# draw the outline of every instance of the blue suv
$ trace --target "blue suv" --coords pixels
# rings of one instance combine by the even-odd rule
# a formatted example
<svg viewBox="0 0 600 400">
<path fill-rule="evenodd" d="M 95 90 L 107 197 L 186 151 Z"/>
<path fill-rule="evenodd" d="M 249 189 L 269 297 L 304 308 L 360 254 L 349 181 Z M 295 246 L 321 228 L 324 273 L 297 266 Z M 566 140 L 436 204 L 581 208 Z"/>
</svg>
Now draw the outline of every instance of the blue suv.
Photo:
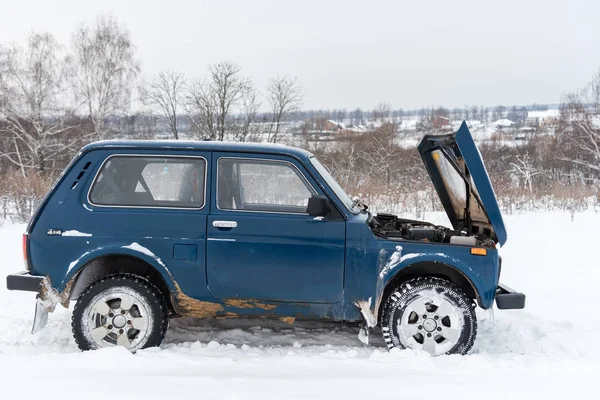
<svg viewBox="0 0 600 400">
<path fill-rule="evenodd" d="M 310 152 L 281 145 L 171 141 L 103 141 L 84 146 L 53 186 L 30 221 L 22 240 L 26 271 L 7 276 L 8 289 L 38 292 L 33 332 L 41 330 L 57 304 L 67 307 L 76 299 L 72 319 L 73 334 L 80 349 L 87 350 L 110 346 L 124 346 L 132 351 L 162 344 L 170 317 L 189 316 L 204 318 L 273 318 L 292 324 L 297 320 L 320 320 L 361 323 L 359 338 L 368 344 L 370 331 L 378 325 L 389 348 L 421 349 L 433 355 L 467 353 L 474 343 L 477 327 L 475 305 L 488 310 L 495 301 L 499 309 L 524 308 L 525 296 L 499 283 L 501 260 L 496 249 L 506 242 L 507 234 L 490 180 L 466 123 L 455 134 L 424 137 L 418 148 L 452 226 L 446 227 L 385 214 L 372 215 L 359 199 L 351 199 Z"/>
</svg>

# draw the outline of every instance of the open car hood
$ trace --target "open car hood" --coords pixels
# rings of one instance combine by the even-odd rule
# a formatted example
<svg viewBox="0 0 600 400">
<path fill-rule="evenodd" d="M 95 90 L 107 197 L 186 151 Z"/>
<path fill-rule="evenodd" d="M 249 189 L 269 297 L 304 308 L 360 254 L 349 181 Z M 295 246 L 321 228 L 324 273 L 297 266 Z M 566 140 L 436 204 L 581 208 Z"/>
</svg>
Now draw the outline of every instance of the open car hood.
<svg viewBox="0 0 600 400">
<path fill-rule="evenodd" d="M 494 191 L 480 153 L 465 122 L 463 122 L 457 133 L 442 135 L 426 135 L 418 146 L 419 152 L 452 225 L 455 230 L 463 230 L 472 235 L 487 237 L 502 245 L 507 241 L 507 235 L 504 223 Z"/>
</svg>

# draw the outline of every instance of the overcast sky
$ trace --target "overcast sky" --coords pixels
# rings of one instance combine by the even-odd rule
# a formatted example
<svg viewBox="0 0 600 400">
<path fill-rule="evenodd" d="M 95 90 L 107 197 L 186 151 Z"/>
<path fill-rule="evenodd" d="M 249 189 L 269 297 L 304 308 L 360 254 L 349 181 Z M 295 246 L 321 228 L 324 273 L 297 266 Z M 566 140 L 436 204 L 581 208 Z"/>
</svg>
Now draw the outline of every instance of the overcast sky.
<svg viewBox="0 0 600 400">
<path fill-rule="evenodd" d="M 145 75 L 169 68 L 194 76 L 204 74 L 208 64 L 221 60 L 234 60 L 261 90 L 270 76 L 287 74 L 298 77 L 305 94 L 305 108 L 372 108 L 379 102 L 388 102 L 395 108 L 418 108 L 423 106 L 504 105 L 558 102 L 563 91 L 583 86 L 600 67 L 600 1 L 556 1 L 503 0 L 499 2 L 446 0 L 280 1 L 118 0 L 0 0 L 0 41 L 21 42 L 30 31 L 49 31 L 66 43 L 79 21 L 94 19 L 97 13 L 112 14 L 129 28 Z"/>
</svg>

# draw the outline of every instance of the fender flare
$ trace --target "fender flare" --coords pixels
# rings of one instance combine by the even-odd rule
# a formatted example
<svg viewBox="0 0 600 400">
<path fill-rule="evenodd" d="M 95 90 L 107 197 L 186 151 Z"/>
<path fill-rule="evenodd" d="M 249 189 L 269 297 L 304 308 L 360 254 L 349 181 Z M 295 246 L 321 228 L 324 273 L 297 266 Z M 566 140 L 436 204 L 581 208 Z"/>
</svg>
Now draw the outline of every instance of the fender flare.
<svg viewBox="0 0 600 400">
<path fill-rule="evenodd" d="M 377 320 L 382 305 L 384 292 L 390 283 L 400 272 L 418 264 L 431 263 L 441 264 L 453 269 L 464 277 L 467 282 L 471 285 L 480 305 L 489 306 L 487 297 L 481 295 L 485 293 L 482 279 L 477 279 L 478 275 L 474 273 L 469 276 L 463 271 L 474 271 L 471 267 L 459 260 L 442 253 L 410 253 L 400 257 L 399 252 L 395 263 L 393 262 L 395 253 L 393 253 L 388 263 L 381 263 L 377 277 L 375 301 L 372 305 L 371 311 Z M 493 297 L 491 301 L 493 304 Z"/>
<path fill-rule="evenodd" d="M 69 265 L 62 281 L 57 289 L 63 292 L 67 287 L 75 282 L 80 272 L 91 262 L 102 257 L 111 256 L 127 256 L 139 259 L 150 265 L 160 274 L 170 290 L 176 289 L 176 282 L 174 277 L 169 269 L 162 260 L 148 249 L 140 245 L 136 242 L 124 245 L 122 244 L 109 246 L 99 247 L 95 249 L 87 251 Z"/>
</svg>

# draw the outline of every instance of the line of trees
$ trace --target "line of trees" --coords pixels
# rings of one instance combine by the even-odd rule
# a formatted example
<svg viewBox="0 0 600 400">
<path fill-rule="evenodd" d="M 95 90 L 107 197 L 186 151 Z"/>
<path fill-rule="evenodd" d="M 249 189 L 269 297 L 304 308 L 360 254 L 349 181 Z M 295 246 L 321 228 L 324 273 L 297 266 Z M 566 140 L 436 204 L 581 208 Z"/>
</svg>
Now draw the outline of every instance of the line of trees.
<svg viewBox="0 0 600 400">
<path fill-rule="evenodd" d="M 73 34 L 69 46 L 62 45 L 49 33 L 32 33 L 24 46 L 10 45 L 0 42 L 0 168 L 16 167 L 24 178 L 32 172 L 39 173 L 59 170 L 65 163 L 83 144 L 93 140 L 125 136 L 133 137 L 154 136 L 165 130 L 173 139 L 180 139 L 182 124 L 189 126 L 188 133 L 192 138 L 245 141 L 265 138 L 272 143 L 278 141 L 281 127 L 302 105 L 303 96 L 296 78 L 287 76 L 273 77 L 269 82 L 264 95 L 259 92 L 249 77 L 244 76 L 240 66 L 230 61 L 222 61 L 209 66 L 206 77 L 189 78 L 176 71 L 166 70 L 150 77 L 143 77 L 139 60 L 128 30 L 112 17 L 101 16 L 91 24 L 82 23 Z M 132 108 L 132 102 L 145 106 Z M 269 112 L 261 112 L 261 107 L 266 108 Z"/>
<path fill-rule="evenodd" d="M 135 56 L 135 50 L 128 33 L 113 18 L 99 18 L 93 26 L 81 25 L 73 35 L 69 51 L 49 33 L 34 33 L 29 36 L 25 46 L 0 44 L 0 157 L 19 169 L 24 178 L 32 171 L 39 173 L 60 168 L 64 163 L 64 157 L 70 158 L 82 144 L 92 139 L 109 136 L 106 122 L 109 117 L 127 110 L 131 99 L 132 81 L 139 73 L 139 63 Z"/>
<path fill-rule="evenodd" d="M 377 209 L 416 214 L 440 208 L 415 147 L 418 137 L 399 128 L 404 117 L 420 117 L 416 135 L 436 132 L 435 119 L 494 121 L 502 118 L 523 122 L 529 109 L 543 110 L 546 106 L 504 107 L 425 108 L 417 110 L 394 110 L 389 104 L 381 103 L 372 110 L 328 110 L 302 111 L 303 94 L 296 78 L 287 76 L 273 77 L 261 93 L 235 62 L 223 61 L 209 65 L 203 77 L 188 77 L 178 71 L 167 70 L 145 77 L 128 31 L 112 17 L 98 17 L 93 24 L 82 23 L 73 34 L 69 45 L 61 44 L 49 33 L 32 33 L 23 47 L 0 43 L 0 221 L 13 214 L 17 220 L 26 220 L 53 180 L 82 146 L 94 140 L 118 137 L 179 139 L 183 136 L 200 139 L 277 142 L 289 140 L 314 152 L 352 195 L 361 195 Z M 598 73 L 585 88 L 564 95 L 560 107 L 560 120 L 554 134 L 534 136 L 523 144 L 507 143 L 497 138 L 479 145 L 500 200 L 507 209 L 545 205 L 573 209 L 599 203 L 600 171 L 600 77 Z M 328 119 L 358 125 L 371 123 L 366 131 L 333 135 L 330 141 L 315 140 L 311 124 Z M 298 121 L 295 136 L 283 135 L 287 123 Z"/>
<path fill-rule="evenodd" d="M 426 211 L 441 210 L 441 206 L 415 146 L 401 146 L 390 132 L 394 128 L 390 124 L 369 132 L 356 135 L 339 137 L 333 142 L 320 142 L 306 141 L 305 146 L 317 156 L 331 171 L 341 185 L 351 194 L 360 196 L 376 212 L 395 212 L 407 216 L 423 216 Z M 478 144 L 502 208 L 507 211 L 539 209 L 562 209 L 572 212 L 600 206 L 600 198 L 598 172 L 598 160 L 582 167 L 578 158 L 559 156 L 564 153 L 563 140 L 571 140 L 559 136 L 538 136 L 517 146 L 497 140 L 486 141 Z M 587 147 L 591 150 L 592 144 Z"/>
<path fill-rule="evenodd" d="M 557 208 L 566 209 L 572 212 L 590 207 L 600 207 L 600 71 L 583 89 L 564 94 L 560 107 L 560 118 L 552 134 L 534 135 L 524 142 L 506 141 L 500 136 L 494 136 L 478 144 L 497 194 L 504 210 Z M 352 194 L 361 195 L 379 211 L 393 211 L 413 216 L 441 208 L 429 178 L 415 149 L 420 134 L 412 138 L 399 129 L 399 119 L 393 118 L 389 106 L 381 105 L 369 113 L 372 121 L 378 121 L 375 128 L 365 133 L 350 135 L 343 133 L 334 136 L 333 140 L 325 142 L 312 140 L 307 134 L 303 145 L 317 155 L 332 171 L 341 184 Z M 434 108 L 420 120 L 425 121 L 437 115 L 447 116 L 451 120 L 456 118 L 450 113 L 444 114 Z M 498 113 L 510 112 L 503 108 Z"/>
<path fill-rule="evenodd" d="M 508 106 L 499 105 L 491 107 L 465 105 L 463 108 L 425 107 L 418 109 L 392 109 L 389 104 L 382 103 L 371 109 L 356 108 L 352 110 L 344 109 L 335 109 L 304 110 L 297 113 L 299 119 L 304 121 L 309 120 L 332 120 L 347 123 L 353 125 L 363 125 L 378 118 L 381 113 L 382 106 L 386 111 L 385 117 L 396 122 L 411 118 L 424 118 L 442 116 L 455 120 L 476 120 L 484 123 L 493 122 L 502 119 L 507 119 L 517 124 L 524 122 L 529 111 L 545 111 L 549 109 L 549 105 L 541 104 L 534 104 L 526 106 Z"/>
</svg>

